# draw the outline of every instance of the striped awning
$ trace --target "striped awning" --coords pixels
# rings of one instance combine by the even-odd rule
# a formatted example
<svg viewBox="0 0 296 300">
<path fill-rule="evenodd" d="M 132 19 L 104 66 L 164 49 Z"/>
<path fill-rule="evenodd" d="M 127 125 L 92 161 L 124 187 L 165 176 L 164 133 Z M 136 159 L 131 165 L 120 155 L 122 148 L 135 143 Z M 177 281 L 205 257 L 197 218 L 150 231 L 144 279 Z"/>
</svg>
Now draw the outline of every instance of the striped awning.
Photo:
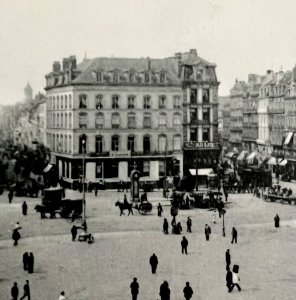
<svg viewBox="0 0 296 300">
<path fill-rule="evenodd" d="M 286 166 L 286 165 L 288 161 L 285 159 L 284 159 L 278 164 L 281 166 Z"/>
<path fill-rule="evenodd" d="M 293 136 L 293 132 L 288 132 L 288 134 L 284 142 L 284 145 L 288 145 L 290 143 Z"/>
</svg>

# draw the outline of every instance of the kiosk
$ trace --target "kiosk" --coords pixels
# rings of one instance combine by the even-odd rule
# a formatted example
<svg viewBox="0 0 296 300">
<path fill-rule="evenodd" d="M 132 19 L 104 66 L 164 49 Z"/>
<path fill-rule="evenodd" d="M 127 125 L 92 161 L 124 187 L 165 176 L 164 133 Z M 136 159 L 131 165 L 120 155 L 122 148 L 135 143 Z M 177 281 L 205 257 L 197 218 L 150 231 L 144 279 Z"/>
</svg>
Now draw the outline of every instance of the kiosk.
<svg viewBox="0 0 296 300">
<path fill-rule="evenodd" d="M 139 186 L 140 172 L 137 170 L 133 170 L 131 173 L 130 177 L 131 179 L 131 197 L 133 202 L 138 202 L 140 200 L 139 191 Z"/>
</svg>

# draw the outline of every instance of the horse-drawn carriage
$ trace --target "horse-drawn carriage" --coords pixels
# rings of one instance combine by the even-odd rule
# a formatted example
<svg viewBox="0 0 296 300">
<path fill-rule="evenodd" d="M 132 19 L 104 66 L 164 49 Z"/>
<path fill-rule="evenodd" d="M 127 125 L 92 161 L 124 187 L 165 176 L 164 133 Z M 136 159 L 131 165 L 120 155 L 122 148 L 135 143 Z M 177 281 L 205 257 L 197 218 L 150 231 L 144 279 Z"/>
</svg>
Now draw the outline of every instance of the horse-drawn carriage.
<svg viewBox="0 0 296 300">
<path fill-rule="evenodd" d="M 266 201 L 274 202 L 278 201 L 282 203 L 287 203 L 291 204 L 293 202 L 295 206 L 296 201 L 296 197 L 291 197 L 292 191 L 291 192 L 286 188 L 282 189 L 282 192 L 279 186 L 279 189 L 269 188 L 268 187 L 267 191 L 263 191 L 263 199 Z"/>
<path fill-rule="evenodd" d="M 66 218 L 72 220 L 76 217 L 77 218 L 81 217 L 82 211 L 82 199 L 73 200 L 69 199 L 63 199 L 64 192 L 63 188 L 58 187 L 54 188 L 49 188 L 44 190 L 44 195 L 41 205 L 36 205 L 35 208 L 36 212 L 40 213 L 40 218 L 45 218 L 47 213 L 51 218 L 55 218 L 58 213 L 62 218 Z"/>
</svg>

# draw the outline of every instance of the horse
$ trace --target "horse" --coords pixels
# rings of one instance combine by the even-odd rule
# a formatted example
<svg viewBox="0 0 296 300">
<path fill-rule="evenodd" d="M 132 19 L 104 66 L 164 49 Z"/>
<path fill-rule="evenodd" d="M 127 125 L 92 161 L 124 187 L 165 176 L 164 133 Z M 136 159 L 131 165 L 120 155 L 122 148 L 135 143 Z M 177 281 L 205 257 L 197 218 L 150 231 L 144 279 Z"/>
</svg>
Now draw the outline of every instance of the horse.
<svg viewBox="0 0 296 300">
<path fill-rule="evenodd" d="M 128 215 L 130 215 L 131 212 L 133 216 L 133 214 L 132 205 L 134 204 L 127 203 L 123 203 L 119 201 L 118 200 L 115 204 L 115 206 L 118 206 L 120 210 L 120 216 L 125 213 L 122 211 L 127 210 L 129 211 Z"/>
</svg>

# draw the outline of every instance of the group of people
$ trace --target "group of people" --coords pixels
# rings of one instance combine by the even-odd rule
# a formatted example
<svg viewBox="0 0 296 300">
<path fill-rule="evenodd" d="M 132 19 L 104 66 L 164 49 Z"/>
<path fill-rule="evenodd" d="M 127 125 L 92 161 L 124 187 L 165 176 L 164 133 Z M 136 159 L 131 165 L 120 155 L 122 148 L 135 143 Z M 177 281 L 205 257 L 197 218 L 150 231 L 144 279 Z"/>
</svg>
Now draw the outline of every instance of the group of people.
<svg viewBox="0 0 296 300">
<path fill-rule="evenodd" d="M 23 268 L 26 272 L 27 270 L 29 274 L 33 274 L 34 270 L 34 256 L 32 252 L 31 251 L 28 255 L 28 252 L 25 252 L 23 255 Z"/>
<path fill-rule="evenodd" d="M 175 217 L 174 215 L 171 222 L 172 230 L 172 234 L 181 234 L 182 232 L 182 227 L 181 222 L 177 222 Z M 164 234 L 168 234 L 169 232 L 169 224 L 166 218 L 164 218 L 163 225 L 163 232 Z M 192 231 L 192 221 L 190 217 L 188 217 L 187 220 L 186 224 L 187 226 L 187 232 L 191 233 Z"/>
<path fill-rule="evenodd" d="M 23 289 L 24 290 L 23 295 L 20 299 L 21 300 L 22 300 L 26 298 L 29 300 L 31 299 L 30 293 L 30 289 L 29 280 L 26 280 L 26 284 L 25 282 Z M 17 283 L 18 282 L 14 282 L 14 283 L 11 289 L 11 294 L 12 300 L 18 300 L 19 293 L 19 289 Z"/>
<path fill-rule="evenodd" d="M 164 281 L 160 286 L 159 294 L 160 298 L 160 300 L 170 300 L 171 293 L 168 282 L 166 281 Z M 135 277 L 130 285 L 131 292 L 132 296 L 132 300 L 137 300 L 139 292 L 139 284 L 136 277 Z M 192 298 L 193 292 L 189 282 L 186 282 L 186 284 L 183 290 L 183 293 L 185 300 L 189 300 Z"/>
<path fill-rule="evenodd" d="M 273 187 L 269 189 L 269 194 L 274 195 L 285 197 L 288 197 L 292 195 L 292 191 L 291 188 L 281 188 L 281 186 L 279 185 L 274 185 Z"/>
</svg>

